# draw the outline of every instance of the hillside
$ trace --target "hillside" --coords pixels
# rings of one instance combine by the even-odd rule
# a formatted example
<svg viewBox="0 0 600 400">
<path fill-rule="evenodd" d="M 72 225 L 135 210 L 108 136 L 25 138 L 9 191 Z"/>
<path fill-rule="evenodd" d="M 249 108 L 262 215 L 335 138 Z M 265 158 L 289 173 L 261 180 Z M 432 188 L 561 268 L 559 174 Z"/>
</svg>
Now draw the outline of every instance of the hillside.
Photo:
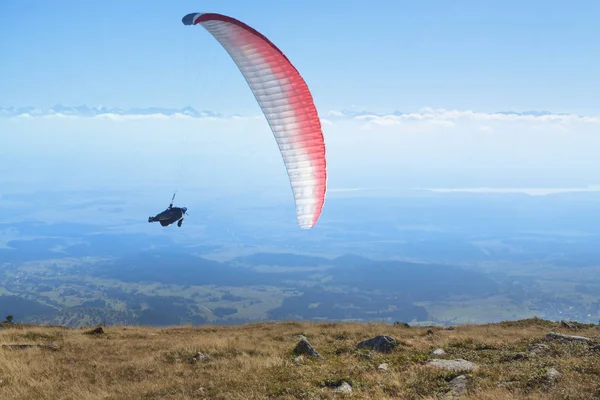
<svg viewBox="0 0 600 400">
<path fill-rule="evenodd" d="M 450 328 L 379 324 L 293 322 L 261 323 L 238 326 L 181 326 L 162 328 L 119 326 L 103 327 L 103 333 L 89 334 L 91 329 L 11 324 L 0 328 L 0 399 L 241 399 L 329 399 L 346 397 L 345 389 L 352 398 L 377 399 L 389 398 L 418 399 L 450 398 L 462 392 L 465 399 L 585 399 L 600 398 L 600 353 L 596 344 L 600 339 L 600 329 L 593 325 L 555 323 L 535 318 L 527 320 L 484 325 L 467 325 Z M 355 345 L 379 335 L 388 335 L 379 341 L 392 347 L 389 353 Z M 308 341 L 322 358 L 295 354 L 296 345 L 310 347 L 304 340 Z M 442 361 L 435 360 L 466 360 L 455 364 L 456 370 L 446 370 Z M 49 345 L 24 347 L 9 346 L 14 344 Z M 566 339 L 550 332 L 571 335 Z"/>
</svg>

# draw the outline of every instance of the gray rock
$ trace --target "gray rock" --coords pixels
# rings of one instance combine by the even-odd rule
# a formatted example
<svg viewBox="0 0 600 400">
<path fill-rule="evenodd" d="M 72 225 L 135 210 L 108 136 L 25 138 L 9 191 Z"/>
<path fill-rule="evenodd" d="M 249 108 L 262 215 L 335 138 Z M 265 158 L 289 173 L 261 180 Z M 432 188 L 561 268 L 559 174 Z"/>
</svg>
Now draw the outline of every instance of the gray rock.
<svg viewBox="0 0 600 400">
<path fill-rule="evenodd" d="M 359 354 L 361 358 L 370 359 L 372 358 L 371 354 L 365 353 L 359 353 Z"/>
<path fill-rule="evenodd" d="M 91 330 L 85 332 L 85 334 L 92 335 L 96 335 L 103 334 L 105 333 L 102 327 L 100 326 L 97 327 Z"/>
<path fill-rule="evenodd" d="M 452 371 L 472 371 L 478 369 L 477 365 L 469 361 L 461 359 L 450 360 L 434 359 L 429 362 L 428 365 L 439 368 Z"/>
<path fill-rule="evenodd" d="M 342 382 L 340 386 L 336 387 L 333 391 L 337 393 L 350 393 L 352 392 L 352 388 L 346 381 Z"/>
<path fill-rule="evenodd" d="M 202 362 L 210 360 L 210 356 L 207 354 L 206 354 L 199 352 L 193 357 L 192 362 L 195 363 Z"/>
<path fill-rule="evenodd" d="M 559 378 L 561 374 L 554 368 L 549 368 L 546 372 L 546 379 L 549 383 L 553 383 Z"/>
<path fill-rule="evenodd" d="M 398 345 L 396 340 L 389 336 L 380 335 L 370 339 L 361 342 L 356 345 L 356 348 L 368 348 L 374 351 L 385 353 L 389 353 Z"/>
<path fill-rule="evenodd" d="M 530 353 L 535 354 L 540 354 L 546 352 L 550 350 L 550 348 L 548 345 L 544 344 L 537 343 L 530 345 L 530 346 L 528 350 Z"/>
<path fill-rule="evenodd" d="M 591 350 L 598 351 L 600 351 L 600 345 L 596 345 L 592 347 L 591 346 Z"/>
<path fill-rule="evenodd" d="M 294 350 L 295 354 L 311 356 L 319 359 L 323 359 L 323 358 L 316 350 L 306 339 L 303 339 L 299 341 Z"/>
<path fill-rule="evenodd" d="M 573 327 L 572 325 L 563 320 L 561 320 L 560 325 L 561 323 L 561 327 L 568 329 L 572 329 Z"/>
<path fill-rule="evenodd" d="M 458 397 L 466 393 L 468 383 L 468 379 L 465 375 L 461 375 L 456 377 L 449 382 L 449 386 L 451 387 L 450 391 L 442 398 L 446 399 L 450 399 Z"/>
<path fill-rule="evenodd" d="M 555 340 L 576 341 L 585 342 L 589 342 L 593 341 L 589 338 L 581 336 L 573 336 L 551 332 L 546 335 L 547 338 Z"/>
<path fill-rule="evenodd" d="M 439 348 L 435 349 L 432 353 L 433 355 L 442 356 L 446 354 L 446 353 L 443 349 Z"/>
<path fill-rule="evenodd" d="M 376 368 L 380 371 L 388 371 L 389 366 L 388 365 L 387 363 L 383 363 L 381 364 Z"/>
</svg>

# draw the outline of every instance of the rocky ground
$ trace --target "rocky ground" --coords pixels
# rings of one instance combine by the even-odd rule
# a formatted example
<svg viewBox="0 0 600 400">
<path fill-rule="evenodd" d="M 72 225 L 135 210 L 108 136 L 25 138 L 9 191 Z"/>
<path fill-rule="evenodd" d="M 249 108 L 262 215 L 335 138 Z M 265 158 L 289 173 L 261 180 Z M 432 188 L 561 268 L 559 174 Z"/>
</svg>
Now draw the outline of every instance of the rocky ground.
<svg viewBox="0 0 600 400">
<path fill-rule="evenodd" d="M 598 326 L 530 319 L 520 321 L 453 327 L 412 327 L 404 323 L 382 324 L 286 322 L 253 324 L 229 327 L 218 326 L 147 328 L 122 326 L 80 329 L 8 324 L 0 324 L 0 399 L 329 399 L 345 397 L 371 399 L 589 399 L 600 398 L 600 330 Z"/>
</svg>

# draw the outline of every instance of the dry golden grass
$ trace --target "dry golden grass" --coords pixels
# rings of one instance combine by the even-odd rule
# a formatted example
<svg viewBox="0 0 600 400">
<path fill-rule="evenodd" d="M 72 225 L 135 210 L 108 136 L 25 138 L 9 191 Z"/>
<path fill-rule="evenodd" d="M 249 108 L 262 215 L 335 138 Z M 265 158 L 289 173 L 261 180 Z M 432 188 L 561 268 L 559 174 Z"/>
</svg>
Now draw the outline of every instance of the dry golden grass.
<svg viewBox="0 0 600 400">
<path fill-rule="evenodd" d="M 469 392 L 463 398 L 488 400 L 509 399 L 600 399 L 600 352 L 591 351 L 589 344 L 552 342 L 544 338 L 547 332 L 552 331 L 598 338 L 600 330 L 588 326 L 575 330 L 561 329 L 559 324 L 534 319 L 519 322 L 476 326 L 462 326 L 454 329 L 432 328 L 434 334 L 427 334 L 427 328 L 403 328 L 382 324 L 332 323 L 263 323 L 229 327 L 215 326 L 156 328 L 130 327 L 107 327 L 102 335 L 86 335 L 84 329 L 70 329 L 59 327 L 9 326 L 0 330 L 0 343 L 50 343 L 58 345 L 58 350 L 34 347 L 22 350 L 0 349 L 0 399 L 75 399 L 79 400 L 106 399 L 331 399 L 348 396 L 332 391 L 343 380 L 352 386 L 351 398 L 380 399 L 433 399 L 442 397 L 450 388 L 448 381 L 464 373 L 439 370 L 425 364 L 435 357 L 430 354 L 438 346 L 446 351 L 445 359 L 463 358 L 479 365 L 479 369 L 465 374 L 469 379 Z M 380 334 L 393 336 L 400 345 L 390 354 L 373 353 L 370 359 L 359 355 L 368 351 L 354 349 L 356 343 Z M 325 359 L 320 361 L 304 357 L 301 364 L 295 364 L 293 350 L 302 333 Z M 526 352 L 531 343 L 545 343 L 550 347 L 546 353 L 515 359 L 515 353 Z M 555 383 L 549 383 L 545 377 L 550 366 L 562 373 Z M 209 354 L 211 360 L 194 363 L 192 358 L 198 352 Z M 378 371 L 377 366 L 384 362 L 388 363 L 389 371 Z"/>
</svg>

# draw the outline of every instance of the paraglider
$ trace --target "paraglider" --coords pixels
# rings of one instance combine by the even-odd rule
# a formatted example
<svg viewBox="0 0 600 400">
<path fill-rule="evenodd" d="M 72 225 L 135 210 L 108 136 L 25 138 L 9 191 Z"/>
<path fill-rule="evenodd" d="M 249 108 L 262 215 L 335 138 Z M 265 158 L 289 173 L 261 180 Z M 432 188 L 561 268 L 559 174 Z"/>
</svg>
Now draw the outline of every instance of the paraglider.
<svg viewBox="0 0 600 400">
<path fill-rule="evenodd" d="M 183 222 L 184 216 L 187 215 L 187 207 L 173 207 L 173 201 L 175 197 L 175 193 L 168 208 L 160 213 L 153 217 L 152 216 L 147 219 L 149 223 L 155 222 L 159 222 L 161 226 L 165 227 L 177 221 L 177 226 L 181 227 Z"/>
<path fill-rule="evenodd" d="M 250 87 L 268 122 L 281 153 L 292 189 L 296 208 L 296 218 L 301 229 L 310 229 L 316 224 L 321 214 L 325 198 L 327 179 L 325 147 L 320 120 L 313 99 L 308 87 L 301 75 L 279 48 L 263 35 L 239 20 L 221 14 L 211 13 L 190 13 L 181 18 L 184 25 L 202 25 L 223 47 L 234 61 Z"/>
</svg>

